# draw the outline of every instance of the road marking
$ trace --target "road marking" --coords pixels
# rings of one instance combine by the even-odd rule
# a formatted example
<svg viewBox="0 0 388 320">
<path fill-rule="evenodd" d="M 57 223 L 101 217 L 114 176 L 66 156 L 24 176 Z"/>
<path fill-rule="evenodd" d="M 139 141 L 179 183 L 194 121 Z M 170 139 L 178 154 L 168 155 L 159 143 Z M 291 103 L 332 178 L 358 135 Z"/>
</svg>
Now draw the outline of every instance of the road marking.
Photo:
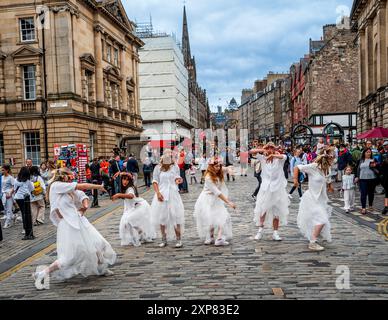
<svg viewBox="0 0 388 320">
<path fill-rule="evenodd" d="M 283 297 L 285 296 L 283 290 L 280 288 L 272 288 L 273 294 L 276 296 Z"/>
<path fill-rule="evenodd" d="M 56 243 L 54 243 L 43 249 L 27 259 L 8 270 L 7 271 L 0 274 L 0 282 L 11 276 L 12 274 L 17 272 L 23 268 L 29 265 L 36 260 L 40 258 L 46 254 L 56 249 Z M 118 208 L 117 208 L 95 220 L 92 224 L 95 225 L 100 222 L 112 215 L 113 215 Z M 150 190 L 145 191 L 142 195 L 146 195 Z"/>
<path fill-rule="evenodd" d="M 364 216 L 360 217 L 360 218 L 368 222 L 374 222 L 377 220 L 367 217 Z"/>
</svg>

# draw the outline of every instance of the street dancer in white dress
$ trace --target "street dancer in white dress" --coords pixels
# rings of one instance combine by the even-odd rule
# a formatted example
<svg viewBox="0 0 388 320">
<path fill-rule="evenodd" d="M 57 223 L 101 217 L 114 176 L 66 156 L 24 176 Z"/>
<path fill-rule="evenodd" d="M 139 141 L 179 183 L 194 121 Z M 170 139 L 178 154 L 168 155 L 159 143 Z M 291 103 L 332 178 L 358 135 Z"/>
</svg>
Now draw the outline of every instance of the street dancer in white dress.
<svg viewBox="0 0 388 320">
<path fill-rule="evenodd" d="M 179 167 L 175 164 L 171 150 L 166 150 L 161 158 L 161 163 L 155 167 L 153 175 L 153 186 L 155 191 L 155 195 L 151 206 L 152 214 L 152 220 L 156 228 L 160 228 L 162 236 L 162 242 L 159 246 L 162 248 L 167 246 L 168 240 L 172 240 L 175 237 L 177 241 L 175 247 L 180 248 L 183 246 L 181 238 L 184 230 L 184 206 L 179 192 L 178 185 L 184 182 L 180 175 Z"/>
<path fill-rule="evenodd" d="M 287 156 L 277 152 L 274 143 L 269 143 L 262 149 L 254 149 L 249 152 L 252 154 L 257 154 L 257 159 L 260 161 L 262 169 L 261 178 L 262 176 L 262 182 L 260 190 L 257 196 L 256 207 L 254 213 L 254 221 L 259 228 L 257 235 L 255 236 L 255 240 L 261 240 L 263 236 L 264 226 L 268 227 L 273 226 L 273 234 L 272 239 L 275 241 L 283 241 L 278 232 L 279 226 L 284 226 L 288 224 L 289 206 L 290 202 L 286 188 L 287 184 L 283 169 Z"/>
<path fill-rule="evenodd" d="M 137 189 L 134 185 L 133 176 L 129 173 L 121 173 L 121 193 L 116 194 L 112 197 L 112 201 L 119 199 L 124 199 L 124 211 L 120 222 L 119 231 L 122 246 L 127 246 L 132 245 L 136 247 L 141 246 L 141 242 L 146 243 L 152 242 L 153 237 L 155 237 L 155 232 L 151 220 L 151 208 L 147 201 L 139 197 Z"/>
<path fill-rule="evenodd" d="M 298 177 L 299 171 L 308 175 L 309 179 L 309 189 L 303 196 L 300 205 L 297 220 L 298 226 L 302 234 L 310 241 L 309 245 L 309 249 L 315 251 L 323 251 L 325 248 L 319 245 L 316 241 L 320 235 L 326 241 L 331 242 L 331 227 L 329 219 L 330 219 L 332 209 L 328 204 L 327 188 L 330 192 L 334 191 L 331 185 L 331 167 L 335 159 L 332 149 L 322 151 L 322 154 L 318 156 L 314 163 L 307 165 L 299 165 L 294 169 L 294 184 L 297 188 L 299 181 L 295 177 Z"/>
<path fill-rule="evenodd" d="M 207 245 L 215 244 L 215 246 L 225 246 L 229 245 L 228 240 L 232 240 L 232 227 L 230 215 L 224 204 L 225 203 L 235 210 L 237 206 L 228 199 L 228 190 L 224 181 L 224 174 L 222 166 L 222 159 L 212 158 L 209 163 L 207 171 L 205 175 L 205 183 L 204 188 L 195 205 L 194 217 L 196 218 L 197 229 L 200 239 L 205 241 L 204 244 Z M 217 228 L 217 237 L 215 241 L 214 237 L 214 233 Z"/>
<path fill-rule="evenodd" d="M 116 260 L 116 254 L 110 245 L 94 227 L 84 216 L 84 214 L 88 207 L 88 201 L 86 195 L 79 190 L 98 190 L 105 191 L 102 185 L 84 184 L 79 184 L 71 182 L 73 178 L 71 171 L 66 168 L 62 168 L 55 171 L 48 188 L 48 195 L 50 202 L 50 219 L 57 228 L 57 260 L 48 267 L 42 271 L 34 273 L 35 285 L 37 289 L 43 289 L 42 282 L 46 276 L 53 274 L 57 278 L 61 280 L 68 279 L 80 274 L 85 277 L 92 275 L 109 275 L 113 274 L 108 268 L 109 265 L 113 265 Z"/>
</svg>

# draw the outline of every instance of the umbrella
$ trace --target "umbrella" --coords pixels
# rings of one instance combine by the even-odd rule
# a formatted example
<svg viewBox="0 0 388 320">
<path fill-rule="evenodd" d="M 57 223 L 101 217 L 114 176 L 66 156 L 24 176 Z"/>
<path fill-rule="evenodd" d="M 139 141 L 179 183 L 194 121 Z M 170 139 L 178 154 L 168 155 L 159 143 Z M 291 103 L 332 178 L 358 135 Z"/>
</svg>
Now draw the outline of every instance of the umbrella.
<svg viewBox="0 0 388 320">
<path fill-rule="evenodd" d="M 357 136 L 357 139 L 365 139 L 382 138 L 388 138 L 388 129 L 382 128 L 383 127 L 378 127 L 361 134 Z"/>
</svg>

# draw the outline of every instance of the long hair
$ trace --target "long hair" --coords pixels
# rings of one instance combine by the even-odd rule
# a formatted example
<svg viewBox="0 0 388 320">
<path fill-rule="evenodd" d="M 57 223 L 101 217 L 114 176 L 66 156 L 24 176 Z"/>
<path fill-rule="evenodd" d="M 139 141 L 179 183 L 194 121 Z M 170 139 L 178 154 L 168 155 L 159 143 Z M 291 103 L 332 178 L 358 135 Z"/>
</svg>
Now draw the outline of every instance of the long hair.
<svg viewBox="0 0 388 320">
<path fill-rule="evenodd" d="M 17 179 L 20 182 L 25 182 L 29 180 L 30 180 L 30 169 L 27 167 L 25 166 L 21 168 L 18 174 Z"/>
<path fill-rule="evenodd" d="M 49 196 L 51 187 L 54 182 L 65 182 L 65 177 L 68 177 L 72 175 L 73 173 L 68 168 L 64 167 L 64 168 L 57 169 L 52 171 L 52 177 L 48 183 L 47 193 L 46 195 L 46 199 L 49 200 Z"/>
<path fill-rule="evenodd" d="M 224 174 L 222 168 L 222 164 L 221 162 L 215 163 L 209 163 L 208 168 L 205 174 L 205 177 L 209 176 L 213 182 L 213 183 L 217 183 L 220 182 L 220 183 L 224 182 Z M 217 173 L 215 166 L 217 164 L 221 165 L 220 166 L 220 169 Z"/>
<path fill-rule="evenodd" d="M 125 174 L 121 176 L 121 193 L 125 194 L 126 192 L 129 188 L 133 188 L 135 192 L 135 196 L 138 197 L 139 197 L 139 194 L 137 188 L 134 184 L 134 180 L 133 179 L 130 175 L 125 175 Z M 124 186 L 122 182 L 123 180 L 124 179 L 130 180 L 129 181 L 127 186 Z"/>
<path fill-rule="evenodd" d="M 8 164 L 4 164 L 2 167 L 4 170 L 8 172 L 9 175 L 11 172 L 11 166 Z"/>
<path fill-rule="evenodd" d="M 40 176 L 40 174 L 39 167 L 35 166 L 34 166 L 30 168 L 30 175 L 33 176 Z"/>
<path fill-rule="evenodd" d="M 328 175 L 330 171 L 330 169 L 333 163 L 333 154 L 334 150 L 331 148 L 328 149 L 323 151 L 322 151 L 320 155 L 316 158 L 314 162 L 317 163 L 319 169 L 326 175 Z"/>
<path fill-rule="evenodd" d="M 363 153 L 362 151 L 361 161 L 364 162 L 366 158 L 366 154 L 369 150 L 371 153 L 371 159 L 373 159 L 373 154 L 372 149 L 368 148 L 367 148 L 365 149 L 364 149 Z"/>
</svg>

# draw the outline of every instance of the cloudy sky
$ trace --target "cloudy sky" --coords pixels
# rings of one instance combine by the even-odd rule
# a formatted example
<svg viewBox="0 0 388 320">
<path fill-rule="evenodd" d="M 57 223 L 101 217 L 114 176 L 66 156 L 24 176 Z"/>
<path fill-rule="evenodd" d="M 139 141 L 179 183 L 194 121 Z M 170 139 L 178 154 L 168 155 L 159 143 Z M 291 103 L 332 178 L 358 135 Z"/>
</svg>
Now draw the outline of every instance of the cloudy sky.
<svg viewBox="0 0 388 320">
<path fill-rule="evenodd" d="M 197 63 L 197 75 L 199 83 L 203 88 L 207 89 L 210 103 L 213 109 L 218 105 L 224 106 L 234 96 L 239 104 L 242 88 L 252 88 L 254 80 L 262 78 L 270 71 L 277 72 L 284 72 L 289 70 L 290 65 L 308 52 L 310 38 L 318 40 L 322 37 L 322 25 L 335 23 L 342 13 L 349 15 L 353 0 L 210 0 L 186 0 L 191 49 Z M 155 30 L 175 34 L 180 42 L 182 33 L 183 0 L 122 0 L 130 19 L 139 22 L 149 21 L 151 15 L 153 24 Z"/>
</svg>

